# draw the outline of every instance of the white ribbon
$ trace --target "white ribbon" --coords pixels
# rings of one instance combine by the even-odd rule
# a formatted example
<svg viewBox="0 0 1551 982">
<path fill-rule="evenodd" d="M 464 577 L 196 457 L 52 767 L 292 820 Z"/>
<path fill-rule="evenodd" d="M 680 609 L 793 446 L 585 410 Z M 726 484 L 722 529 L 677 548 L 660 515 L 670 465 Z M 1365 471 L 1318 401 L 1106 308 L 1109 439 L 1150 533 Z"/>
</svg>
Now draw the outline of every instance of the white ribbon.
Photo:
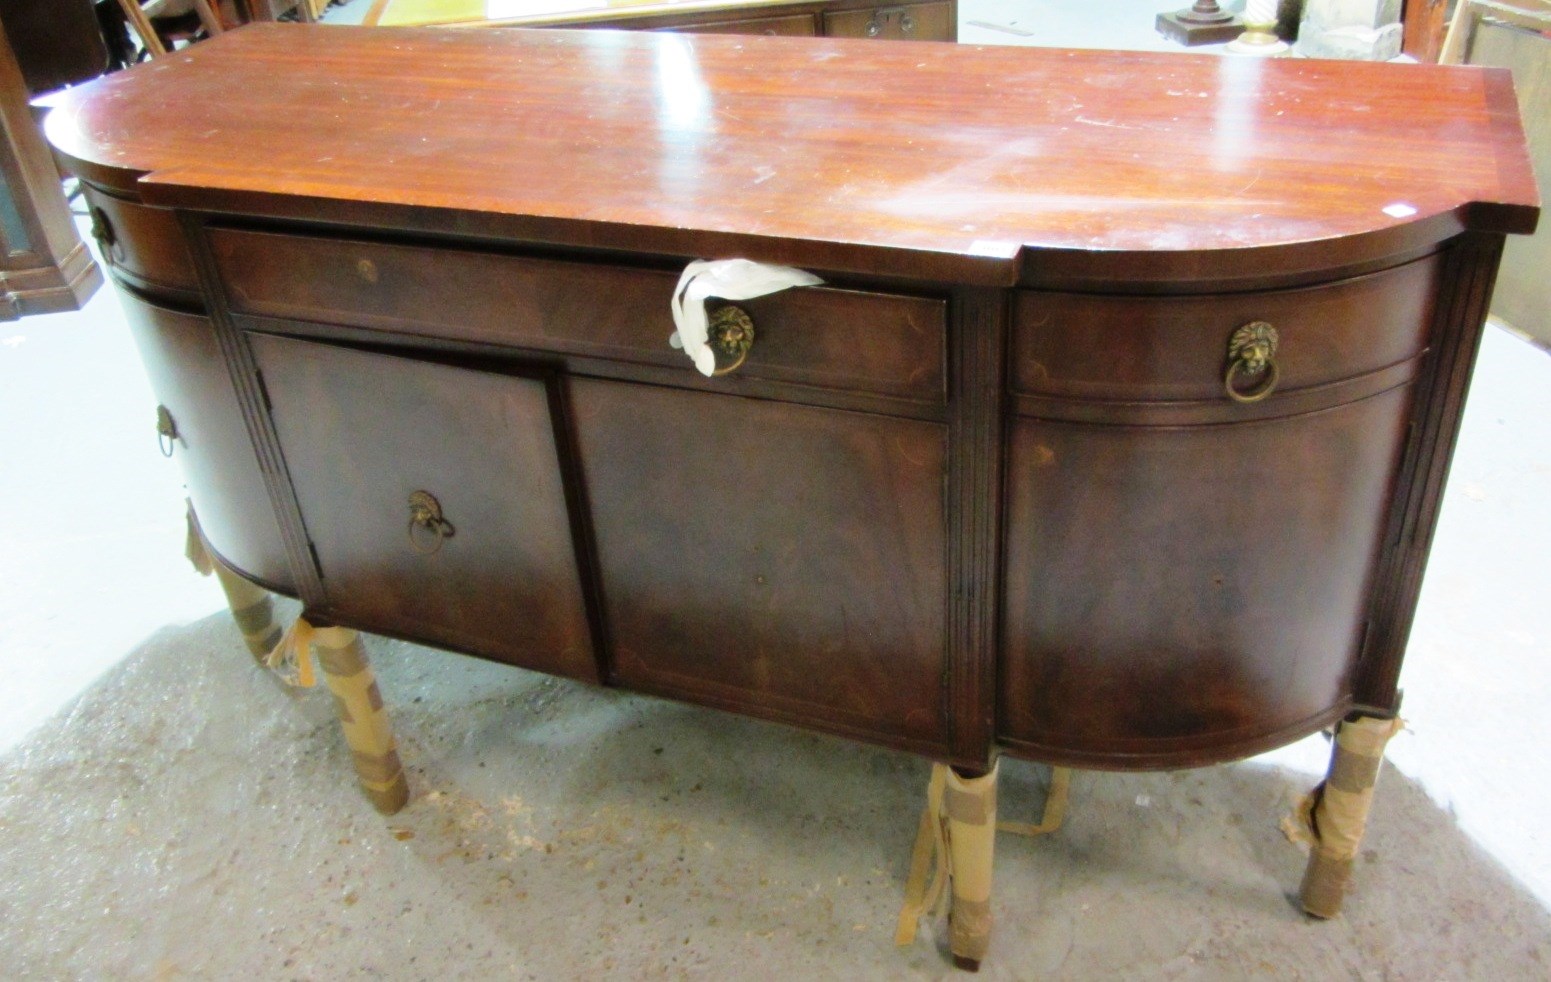
<svg viewBox="0 0 1551 982">
<path fill-rule="evenodd" d="M 744 259 L 696 260 L 686 266 L 673 293 L 671 308 L 676 330 L 669 340 L 670 345 L 684 350 L 701 373 L 709 378 L 715 371 L 715 357 L 709 343 L 705 300 L 710 297 L 732 300 L 752 299 L 796 286 L 814 286 L 823 282 L 819 277 L 798 269 L 764 264 Z"/>
</svg>

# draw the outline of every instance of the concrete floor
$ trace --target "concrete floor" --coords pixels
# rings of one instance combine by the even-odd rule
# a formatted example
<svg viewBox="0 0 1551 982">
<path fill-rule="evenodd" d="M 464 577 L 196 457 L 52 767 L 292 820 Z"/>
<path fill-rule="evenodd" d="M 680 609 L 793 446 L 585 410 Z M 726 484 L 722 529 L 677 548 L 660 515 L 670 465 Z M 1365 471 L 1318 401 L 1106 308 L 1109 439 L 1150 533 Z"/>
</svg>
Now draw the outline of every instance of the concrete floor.
<svg viewBox="0 0 1551 982">
<path fill-rule="evenodd" d="M 252 665 L 213 585 L 184 563 L 178 469 L 155 452 L 154 405 L 110 289 L 81 312 L 0 325 L 0 676 L 0 978 L 382 978 L 949 977 L 940 929 L 896 950 L 891 938 L 927 766 L 911 757 L 651 699 L 598 690 L 383 639 L 369 640 L 410 772 L 414 798 L 399 817 L 381 819 L 356 791 L 326 696 L 285 690 Z M 1068 825 L 1054 838 L 1000 841 L 990 978 L 1283 978 L 1506 979 L 1551 977 L 1551 843 L 1541 832 L 1549 802 L 1539 748 L 1550 744 L 1551 639 L 1539 621 L 1547 601 L 1542 557 L 1551 553 L 1551 357 L 1500 329 L 1488 329 L 1404 675 L 1411 729 L 1393 741 L 1356 887 L 1342 920 L 1312 924 L 1292 906 L 1303 858 L 1279 833 L 1276 821 L 1323 770 L 1326 750 L 1319 736 L 1238 765 L 1156 775 L 1077 774 Z M 1032 817 L 1048 771 L 1011 760 L 1004 766 L 1003 813 Z"/>
</svg>

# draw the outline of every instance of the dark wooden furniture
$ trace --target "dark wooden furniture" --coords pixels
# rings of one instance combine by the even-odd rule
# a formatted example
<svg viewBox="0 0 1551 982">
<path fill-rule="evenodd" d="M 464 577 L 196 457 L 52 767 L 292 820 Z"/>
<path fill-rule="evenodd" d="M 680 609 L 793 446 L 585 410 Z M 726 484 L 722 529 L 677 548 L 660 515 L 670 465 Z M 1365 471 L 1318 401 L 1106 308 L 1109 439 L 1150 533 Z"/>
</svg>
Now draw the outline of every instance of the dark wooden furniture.
<svg viewBox="0 0 1551 982">
<path fill-rule="evenodd" d="M 649 692 L 897 747 L 979 774 L 1000 751 L 1087 768 L 1168 768 L 1230 760 L 1294 740 L 1355 712 L 1388 716 L 1503 236 L 1533 229 L 1539 206 L 1506 73 L 1473 69 L 1171 55 L 564 31 L 422 31 L 264 26 L 230 32 L 161 70 L 132 69 L 68 98 L 48 122 L 53 142 L 86 183 L 156 389 L 170 411 L 194 506 L 220 559 L 326 620 L 593 682 Z M 733 256 L 814 269 L 827 284 L 743 302 L 758 336 L 738 371 L 708 380 L 667 344 L 674 277 L 690 258 Z M 1273 326 L 1279 343 L 1267 362 L 1232 345 Z"/>
<path fill-rule="evenodd" d="M 1404 0 L 1402 20 L 1404 25 L 1403 52 L 1423 63 L 1437 63 L 1443 46 L 1448 19 L 1448 0 Z"/>
<path fill-rule="evenodd" d="M 1519 106 L 1542 196 L 1551 195 L 1551 3 L 1546 0 L 1462 0 L 1454 20 L 1446 62 L 1507 68 L 1513 73 Z M 1551 236 L 1542 228 L 1535 236 L 1510 240 L 1506 245 L 1491 311 L 1494 316 L 1551 350 L 1551 287 L 1545 272 L 1551 268 Z"/>
<path fill-rule="evenodd" d="M 643 3 L 636 0 L 600 0 L 595 6 L 578 8 L 574 3 L 560 2 L 547 12 L 541 3 L 522 16 L 490 15 L 486 0 L 377 0 L 364 21 L 369 25 L 396 26 L 521 27 L 565 27 L 671 31 L 682 33 L 750 34 L 781 36 L 872 38 L 892 40 L 956 41 L 957 37 L 957 0 L 909 0 L 899 3 L 864 0 L 663 0 Z"/>
<path fill-rule="evenodd" d="M 108 70 L 110 63 L 93 0 L 0 0 L 0 19 L 31 95 L 37 95 L 96 77 Z"/>
<path fill-rule="evenodd" d="M 15 58 L 4 27 L 0 25 L 0 320 L 13 320 L 25 315 L 79 309 L 102 283 L 102 275 L 76 231 L 61 188 L 60 175 L 29 108 L 29 86 Z M 40 78 L 51 73 L 40 66 Z"/>
</svg>

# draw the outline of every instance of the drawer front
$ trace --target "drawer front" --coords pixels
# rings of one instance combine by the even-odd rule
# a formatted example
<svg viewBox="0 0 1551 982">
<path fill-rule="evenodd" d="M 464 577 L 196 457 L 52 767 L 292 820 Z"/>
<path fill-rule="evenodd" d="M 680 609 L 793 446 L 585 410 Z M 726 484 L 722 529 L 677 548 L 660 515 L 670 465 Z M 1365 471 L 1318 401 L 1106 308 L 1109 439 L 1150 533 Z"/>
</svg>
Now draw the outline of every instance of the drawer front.
<svg viewBox="0 0 1551 982">
<path fill-rule="evenodd" d="M 1276 388 L 1272 396 L 1368 375 L 1416 357 L 1425 350 L 1442 259 L 1435 256 L 1375 274 L 1302 289 L 1207 296 L 1109 296 L 1022 291 L 1017 297 L 1010 380 L 1015 393 L 1077 401 L 1132 403 L 1226 401 L 1225 384 L 1230 338 L 1239 327 L 1256 321 L 1270 323 L 1278 333 Z M 1253 392 L 1256 379 L 1236 377 L 1234 386 Z"/>
<path fill-rule="evenodd" d="M 476 371 L 291 339 L 250 335 L 290 478 L 319 564 L 329 612 L 345 623 L 500 659 L 519 666 L 593 681 L 597 679 L 546 381 Z"/>
<path fill-rule="evenodd" d="M 668 27 L 657 29 L 681 33 L 695 33 L 782 36 L 800 36 L 811 37 L 817 34 L 815 19 L 811 14 L 728 20 Z"/>
<path fill-rule="evenodd" d="M 197 274 L 180 226 L 171 210 L 151 207 L 117 198 L 83 186 L 83 191 L 92 214 L 93 228 L 105 259 L 116 272 L 138 286 L 150 289 L 162 288 L 193 296 L 199 293 Z"/>
<path fill-rule="evenodd" d="M 905 40 L 953 41 L 956 36 L 952 3 L 940 2 L 891 6 L 823 13 L 824 33 L 828 37 L 871 38 Z"/>
<path fill-rule="evenodd" d="M 216 340 L 214 329 L 208 318 L 158 307 L 122 291 L 118 297 L 156 396 L 176 427 L 171 456 L 179 463 L 205 536 L 218 555 L 242 572 L 289 593 L 296 591 L 263 475 L 251 442 L 238 398 Z M 154 446 L 152 419 L 146 419 L 146 450 Z"/>
<path fill-rule="evenodd" d="M 508 256 L 492 253 L 212 228 L 209 239 L 234 312 L 340 324 L 426 336 L 491 343 L 679 369 L 689 378 L 695 371 L 686 356 L 667 345 L 674 328 L 668 306 L 678 276 L 662 271 Z M 739 303 L 755 322 L 756 341 L 738 375 L 779 382 L 888 395 L 934 405 L 944 403 L 945 302 L 941 300 L 829 288 L 803 288 Z"/>
<path fill-rule="evenodd" d="M 1112 767 L 1187 766 L 1241 757 L 1313 730 L 1347 698 L 1368 612 L 1372 579 L 1410 413 L 1413 387 L 1404 386 L 1324 412 L 1229 426 L 1102 426 L 1024 419 L 1014 422 L 1009 445 L 1004 644 L 999 685 L 999 735 L 1041 759 Z"/>
<path fill-rule="evenodd" d="M 616 676 L 625 686 L 925 752 L 943 752 L 947 543 L 943 496 L 947 432 L 940 424 L 659 387 L 580 379 L 572 382 L 579 453 L 586 478 Z"/>
</svg>

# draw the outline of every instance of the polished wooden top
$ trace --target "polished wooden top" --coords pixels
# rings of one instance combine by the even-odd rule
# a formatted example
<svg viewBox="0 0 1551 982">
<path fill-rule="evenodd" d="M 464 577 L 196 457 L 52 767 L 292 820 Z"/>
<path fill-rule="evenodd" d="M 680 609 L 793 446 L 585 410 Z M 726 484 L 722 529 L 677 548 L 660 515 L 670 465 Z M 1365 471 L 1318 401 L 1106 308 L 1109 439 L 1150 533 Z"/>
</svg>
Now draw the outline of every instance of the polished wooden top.
<svg viewBox="0 0 1551 982">
<path fill-rule="evenodd" d="M 568 245 L 626 247 L 679 255 L 738 255 L 824 268 L 994 284 L 1041 281 L 1082 271 L 1144 280 L 1251 279 L 1269 264 L 1332 265 L 1417 249 L 1467 228 L 1520 233 L 1534 228 L 1539 206 L 1508 73 L 1490 69 L 1140 53 L 600 31 L 472 31 L 252 24 L 68 93 L 46 125 L 52 142 L 92 181 L 140 190 L 150 202 L 512 237 Z"/>
</svg>

